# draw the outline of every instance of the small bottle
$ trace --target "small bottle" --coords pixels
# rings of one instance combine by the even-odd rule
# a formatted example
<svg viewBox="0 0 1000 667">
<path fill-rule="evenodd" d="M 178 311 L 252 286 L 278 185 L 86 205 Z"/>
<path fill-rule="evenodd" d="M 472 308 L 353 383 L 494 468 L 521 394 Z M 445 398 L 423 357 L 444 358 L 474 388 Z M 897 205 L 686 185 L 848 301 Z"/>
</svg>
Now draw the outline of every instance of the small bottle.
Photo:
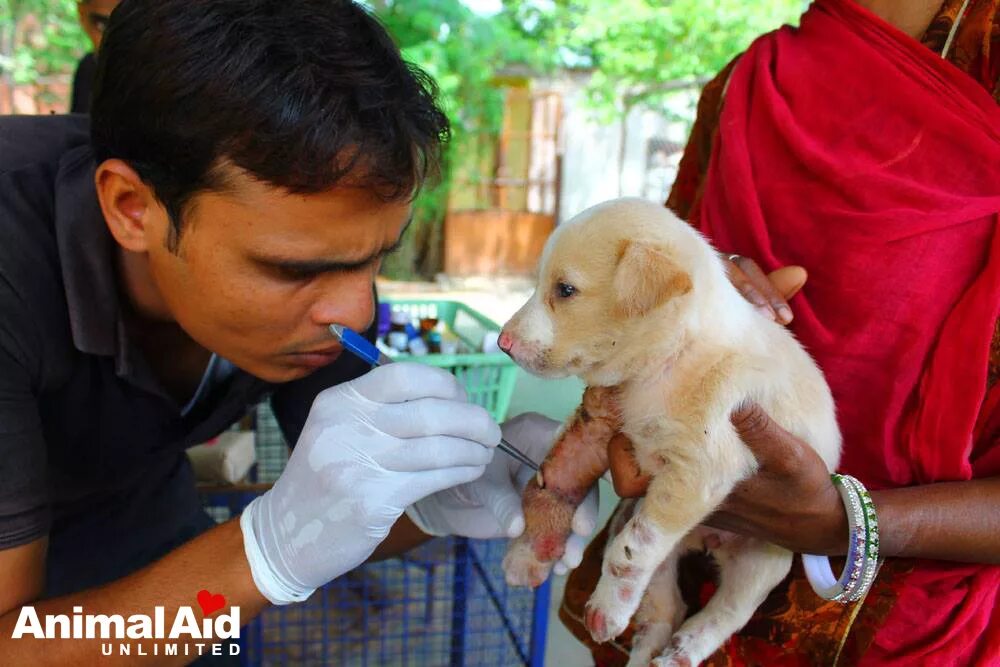
<svg viewBox="0 0 1000 667">
<path fill-rule="evenodd" d="M 377 334 L 378 338 L 385 338 L 391 326 L 391 315 L 392 311 L 391 304 L 387 302 L 380 302 L 378 305 L 378 323 Z"/>
<path fill-rule="evenodd" d="M 457 354 L 459 351 L 459 338 L 450 332 L 447 332 L 442 335 L 442 339 L 440 344 L 441 354 Z"/>
<path fill-rule="evenodd" d="M 386 336 L 386 342 L 388 346 L 400 352 L 407 352 L 410 338 L 407 331 L 407 327 L 410 326 L 409 317 L 404 311 L 398 310 L 393 310 L 390 321 L 391 322 L 389 330 Z"/>
<path fill-rule="evenodd" d="M 419 320 L 421 334 L 425 335 L 435 329 L 439 322 L 438 318 L 432 317 L 424 317 Z"/>
<path fill-rule="evenodd" d="M 428 347 L 424 340 L 418 336 L 410 339 L 408 345 L 409 352 L 415 357 L 419 357 L 426 356 L 429 352 Z"/>
<path fill-rule="evenodd" d="M 442 335 L 439 331 L 435 329 L 428 332 L 426 338 L 430 354 L 437 354 L 441 353 Z"/>
</svg>

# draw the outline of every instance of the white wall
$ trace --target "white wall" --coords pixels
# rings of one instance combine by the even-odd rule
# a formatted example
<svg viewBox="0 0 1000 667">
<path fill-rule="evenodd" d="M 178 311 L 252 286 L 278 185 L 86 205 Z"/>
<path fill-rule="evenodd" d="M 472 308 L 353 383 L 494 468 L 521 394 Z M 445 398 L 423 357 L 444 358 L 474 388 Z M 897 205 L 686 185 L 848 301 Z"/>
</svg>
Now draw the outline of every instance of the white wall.
<svg viewBox="0 0 1000 667">
<path fill-rule="evenodd" d="M 558 79 L 537 82 L 537 86 L 559 90 L 563 97 L 563 112 L 560 134 L 562 161 L 560 204 L 560 223 L 595 203 L 622 196 L 643 196 L 662 203 L 675 176 L 679 153 L 652 167 L 649 151 L 651 140 L 663 139 L 679 146 L 684 146 L 690 123 L 693 119 L 697 92 L 689 89 L 673 94 L 667 103 L 672 115 L 681 116 L 680 120 L 660 111 L 637 107 L 629 113 L 626 126 L 624 160 L 621 153 L 622 119 L 602 120 L 586 105 L 584 89 L 587 76 L 570 74 Z"/>
</svg>

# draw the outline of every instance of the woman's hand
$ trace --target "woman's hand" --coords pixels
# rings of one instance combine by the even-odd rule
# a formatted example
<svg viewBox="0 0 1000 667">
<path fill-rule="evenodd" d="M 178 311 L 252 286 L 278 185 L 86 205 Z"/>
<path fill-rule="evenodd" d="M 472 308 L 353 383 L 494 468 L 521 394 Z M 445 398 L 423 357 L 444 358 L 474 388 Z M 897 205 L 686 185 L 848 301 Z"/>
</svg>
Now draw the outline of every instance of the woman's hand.
<svg viewBox="0 0 1000 667">
<path fill-rule="evenodd" d="M 808 277 L 806 271 L 803 267 L 791 265 L 783 267 L 767 274 L 751 259 L 737 255 L 724 256 L 724 262 L 730 281 L 748 301 L 752 303 L 762 314 L 784 325 L 789 324 L 794 317 L 787 303 L 804 285 Z"/>
<path fill-rule="evenodd" d="M 731 414 L 731 420 L 741 438 L 754 454 L 759 464 L 757 473 L 736 486 L 726 500 L 704 523 L 713 527 L 766 540 L 796 552 L 833 555 L 846 553 L 848 523 L 842 501 L 821 458 L 803 441 L 783 429 L 756 404 L 749 404 Z M 649 478 L 640 475 L 631 456 L 631 444 L 625 436 L 620 435 L 612 442 L 611 456 L 616 490 L 623 498 L 644 495 Z"/>
<path fill-rule="evenodd" d="M 756 474 L 737 485 L 724 502 L 704 523 L 709 526 L 762 539 L 798 553 L 841 555 L 847 552 L 848 522 L 842 500 L 822 459 L 808 444 L 785 430 L 768 416 L 760 406 L 751 403 L 732 413 L 731 420 L 740 437 L 757 459 L 759 468 Z"/>
</svg>

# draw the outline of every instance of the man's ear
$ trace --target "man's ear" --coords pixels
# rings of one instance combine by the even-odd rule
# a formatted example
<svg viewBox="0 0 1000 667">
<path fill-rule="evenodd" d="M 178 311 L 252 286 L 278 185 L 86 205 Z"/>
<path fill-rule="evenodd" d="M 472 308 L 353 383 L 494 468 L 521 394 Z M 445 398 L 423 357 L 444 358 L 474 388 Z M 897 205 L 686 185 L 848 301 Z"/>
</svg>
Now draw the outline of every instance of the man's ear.
<svg viewBox="0 0 1000 667">
<path fill-rule="evenodd" d="M 136 171 L 122 160 L 112 159 L 99 164 L 95 176 L 95 184 L 98 198 L 105 221 L 111 233 L 119 244 L 127 250 L 141 253 L 147 251 L 151 243 L 147 227 L 147 214 L 157 206 L 154 194 L 149 186 L 144 183 Z"/>
<path fill-rule="evenodd" d="M 666 249 L 642 242 L 626 240 L 621 243 L 613 283 L 617 314 L 626 317 L 641 316 L 671 299 L 689 292 L 693 288 L 690 276 L 679 268 L 668 256 Z"/>
</svg>

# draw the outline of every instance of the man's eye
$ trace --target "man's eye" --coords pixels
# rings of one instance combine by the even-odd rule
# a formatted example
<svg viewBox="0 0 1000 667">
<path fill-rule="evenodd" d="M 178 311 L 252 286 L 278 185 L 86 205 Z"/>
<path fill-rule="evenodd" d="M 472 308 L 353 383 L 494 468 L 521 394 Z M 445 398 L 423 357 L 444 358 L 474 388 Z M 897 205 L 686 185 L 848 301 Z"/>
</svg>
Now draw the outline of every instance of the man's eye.
<svg viewBox="0 0 1000 667">
<path fill-rule="evenodd" d="M 577 292 L 577 288 L 570 284 L 563 282 L 559 282 L 557 285 L 556 291 L 559 297 L 564 298 L 569 298 L 573 296 Z"/>
</svg>

